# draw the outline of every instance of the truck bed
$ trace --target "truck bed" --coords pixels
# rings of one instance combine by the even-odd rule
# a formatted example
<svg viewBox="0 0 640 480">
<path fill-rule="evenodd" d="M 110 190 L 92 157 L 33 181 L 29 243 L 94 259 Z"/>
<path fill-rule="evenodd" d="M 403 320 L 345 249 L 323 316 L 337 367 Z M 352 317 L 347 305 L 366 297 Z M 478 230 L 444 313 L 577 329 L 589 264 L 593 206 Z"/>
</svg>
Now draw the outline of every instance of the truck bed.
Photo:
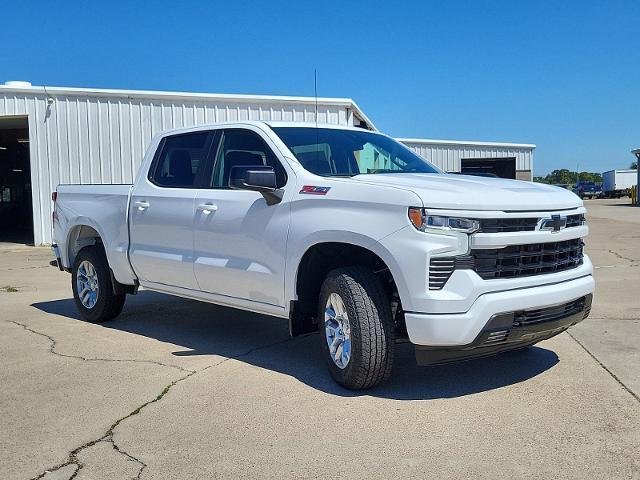
<svg viewBox="0 0 640 480">
<path fill-rule="evenodd" d="M 82 229 L 93 228 L 102 238 L 106 254 L 114 275 L 119 282 L 125 284 L 133 284 L 135 277 L 128 260 L 128 209 L 130 192 L 132 188 L 131 184 L 86 184 L 82 185 L 61 185 L 57 186 L 56 213 L 56 218 L 53 223 L 58 222 L 61 228 L 54 228 L 54 242 L 60 249 L 62 263 L 64 268 L 71 268 L 69 257 L 70 249 L 78 249 L 82 247 L 82 238 L 87 232 L 76 226 L 87 225 Z M 68 232 L 68 238 L 55 238 L 60 232 Z"/>
</svg>

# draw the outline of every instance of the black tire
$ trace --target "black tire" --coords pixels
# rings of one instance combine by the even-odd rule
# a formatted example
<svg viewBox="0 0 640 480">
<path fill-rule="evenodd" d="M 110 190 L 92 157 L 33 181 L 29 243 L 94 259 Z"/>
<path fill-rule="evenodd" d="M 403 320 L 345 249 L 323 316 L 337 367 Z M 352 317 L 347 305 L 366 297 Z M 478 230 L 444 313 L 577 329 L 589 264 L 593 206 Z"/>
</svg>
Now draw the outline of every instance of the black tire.
<svg viewBox="0 0 640 480">
<path fill-rule="evenodd" d="M 108 263 L 103 249 L 98 246 L 89 246 L 81 249 L 75 259 L 72 269 L 72 286 L 75 304 L 82 317 L 90 322 L 97 323 L 104 322 L 113 319 L 121 313 L 126 299 L 126 294 L 114 294 L 112 280 Z M 95 270 L 98 282 L 97 297 L 95 304 L 90 308 L 84 305 L 79 297 L 77 277 L 79 268 L 83 261 L 89 262 Z"/>
<path fill-rule="evenodd" d="M 322 286 L 319 301 L 319 318 L 322 349 L 331 375 L 337 383 L 349 389 L 358 390 L 370 388 L 380 384 L 388 379 L 392 370 L 394 357 L 395 331 L 389 300 L 379 280 L 371 270 L 364 267 L 347 267 L 331 271 L 326 277 Z M 325 331 L 325 313 L 327 301 L 332 293 L 337 293 L 343 302 L 349 321 L 351 346 L 350 357 L 344 368 L 340 368 L 332 358 Z"/>
</svg>

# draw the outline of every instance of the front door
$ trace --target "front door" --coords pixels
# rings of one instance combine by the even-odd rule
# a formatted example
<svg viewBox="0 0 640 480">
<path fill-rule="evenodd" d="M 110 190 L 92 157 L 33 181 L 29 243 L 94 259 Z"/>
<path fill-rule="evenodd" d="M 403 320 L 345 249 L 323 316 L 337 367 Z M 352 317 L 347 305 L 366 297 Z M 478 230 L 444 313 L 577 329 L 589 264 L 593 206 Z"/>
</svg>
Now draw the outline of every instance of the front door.
<svg viewBox="0 0 640 480">
<path fill-rule="evenodd" d="M 200 131 L 191 133 L 168 136 L 162 140 L 150 168 L 148 178 L 139 178 L 132 193 L 130 212 L 130 257 L 132 265 L 142 284 L 149 283 L 192 289 L 197 289 L 193 268 L 193 224 L 196 213 L 195 199 L 197 190 L 206 174 L 207 161 L 215 133 L 210 131 Z"/>
<path fill-rule="evenodd" d="M 287 179 L 286 171 L 274 153 L 267 138 L 252 130 L 232 129 L 224 131 L 218 149 L 210 188 L 197 190 L 196 206 L 199 210 L 195 220 L 194 265 L 195 275 L 200 289 L 207 292 L 277 306 L 284 306 L 284 277 L 286 246 L 290 216 L 286 187 Z M 229 189 L 229 174 L 232 166 L 251 166 L 270 165 L 276 169 L 278 187 L 285 188 L 285 194 L 282 202 L 270 206 L 259 192 Z"/>
</svg>

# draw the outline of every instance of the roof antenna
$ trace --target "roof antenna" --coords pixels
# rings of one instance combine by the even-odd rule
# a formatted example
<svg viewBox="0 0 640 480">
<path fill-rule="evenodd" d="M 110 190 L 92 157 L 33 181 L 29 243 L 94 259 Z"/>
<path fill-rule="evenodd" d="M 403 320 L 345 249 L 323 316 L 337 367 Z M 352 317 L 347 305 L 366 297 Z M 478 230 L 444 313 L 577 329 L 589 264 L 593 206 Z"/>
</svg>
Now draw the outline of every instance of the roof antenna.
<svg viewBox="0 0 640 480">
<path fill-rule="evenodd" d="M 314 68 L 314 86 L 315 108 L 315 113 L 316 135 L 316 163 L 319 159 L 319 148 L 318 113 L 318 107 L 317 84 L 317 69 Z"/>
<path fill-rule="evenodd" d="M 317 69 L 314 69 L 314 87 L 315 107 L 315 118 L 316 128 L 318 128 L 318 105 L 317 84 Z"/>
</svg>

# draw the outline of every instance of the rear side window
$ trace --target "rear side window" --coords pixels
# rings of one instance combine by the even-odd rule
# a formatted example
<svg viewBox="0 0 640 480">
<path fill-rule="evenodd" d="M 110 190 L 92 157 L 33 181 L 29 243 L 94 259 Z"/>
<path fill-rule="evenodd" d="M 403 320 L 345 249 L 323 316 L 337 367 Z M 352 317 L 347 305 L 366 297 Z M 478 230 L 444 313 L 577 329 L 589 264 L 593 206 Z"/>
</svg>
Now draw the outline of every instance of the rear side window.
<svg viewBox="0 0 640 480">
<path fill-rule="evenodd" d="M 161 144 L 150 180 L 158 186 L 178 188 L 193 188 L 197 186 L 200 175 L 204 169 L 211 142 L 212 132 L 204 131 L 166 137 Z"/>
<path fill-rule="evenodd" d="M 279 189 L 286 183 L 286 174 L 284 169 L 273 153 L 260 136 L 250 130 L 225 130 L 216 160 L 212 185 L 215 188 L 228 188 L 230 172 L 233 166 L 272 166 L 276 173 L 276 183 Z"/>
</svg>

